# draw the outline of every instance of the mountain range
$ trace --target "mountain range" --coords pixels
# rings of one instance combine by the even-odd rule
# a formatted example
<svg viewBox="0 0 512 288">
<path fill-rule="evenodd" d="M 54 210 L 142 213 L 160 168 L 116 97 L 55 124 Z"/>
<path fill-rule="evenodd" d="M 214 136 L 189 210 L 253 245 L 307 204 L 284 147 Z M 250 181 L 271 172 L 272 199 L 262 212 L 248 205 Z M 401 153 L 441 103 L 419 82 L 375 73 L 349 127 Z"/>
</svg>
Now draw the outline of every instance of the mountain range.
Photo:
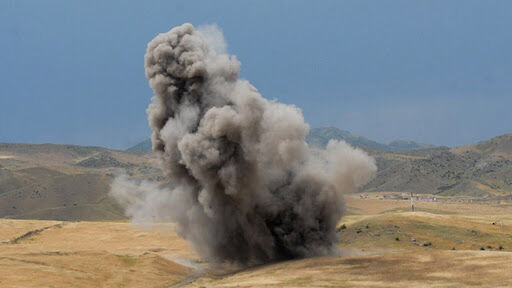
<svg viewBox="0 0 512 288">
<path fill-rule="evenodd" d="M 126 151 L 114 150 L 101 147 L 89 147 L 69 145 L 0 143 L 0 217 L 67 220 L 91 220 L 124 219 L 123 210 L 108 194 L 111 182 L 118 173 L 125 173 L 135 178 L 159 181 L 163 179 L 162 172 L 158 167 L 155 154 L 150 151 L 151 142 L 148 140 Z M 434 194 L 442 196 L 494 200 L 510 198 L 512 191 L 512 133 L 496 137 L 476 144 L 453 148 L 435 146 L 408 141 L 396 141 L 384 144 L 334 128 L 318 128 L 312 130 L 307 140 L 310 145 L 323 146 L 331 139 L 341 139 L 364 150 L 375 158 L 378 168 L 375 178 L 365 185 L 359 192 L 395 191 Z"/>
<path fill-rule="evenodd" d="M 400 151 L 435 147 L 434 145 L 421 143 L 409 140 L 396 140 L 392 141 L 387 144 L 382 143 L 357 135 L 345 130 L 341 130 L 334 127 L 324 127 L 311 129 L 306 141 L 311 145 L 321 147 L 325 147 L 330 139 L 342 140 L 353 146 L 363 146 L 388 151 Z M 129 151 L 151 151 L 152 147 L 151 140 L 147 139 L 134 146 L 127 149 Z"/>
</svg>

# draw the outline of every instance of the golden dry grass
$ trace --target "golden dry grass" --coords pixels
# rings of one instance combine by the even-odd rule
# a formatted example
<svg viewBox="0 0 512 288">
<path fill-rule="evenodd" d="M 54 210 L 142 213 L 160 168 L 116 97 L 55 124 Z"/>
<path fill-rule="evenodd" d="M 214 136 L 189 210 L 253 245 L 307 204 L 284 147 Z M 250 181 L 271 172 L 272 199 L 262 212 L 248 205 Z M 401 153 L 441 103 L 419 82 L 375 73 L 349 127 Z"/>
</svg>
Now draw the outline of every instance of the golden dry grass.
<svg viewBox="0 0 512 288">
<path fill-rule="evenodd" d="M 417 212 L 409 212 L 410 201 L 390 200 L 378 200 L 374 196 L 369 199 L 348 198 L 347 202 L 349 214 L 341 220 L 340 225 L 345 224 L 338 234 L 342 256 L 321 257 L 282 262 L 240 270 L 232 267 L 210 270 L 206 273 L 199 273 L 196 268 L 203 269 L 208 266 L 189 248 L 187 243 L 173 232 L 173 224 L 160 224 L 149 230 L 119 222 L 73 222 L 0 219 L 0 287 L 170 287 L 174 284 L 178 287 L 469 287 L 512 287 L 512 279 L 509 275 L 512 265 L 512 212 L 509 204 L 489 203 L 485 204 L 417 202 Z"/>
<path fill-rule="evenodd" d="M 165 287 L 183 279 L 193 273 L 193 269 L 176 263 L 180 259 L 185 258 L 194 261 L 198 258 L 188 247 L 187 243 L 173 233 L 170 225 L 158 225 L 155 229 L 145 231 L 126 223 L 98 222 L 71 222 L 20 220 L 6 220 L 0 220 L 0 237 L 3 241 L 0 245 L 0 287 Z"/>
<path fill-rule="evenodd" d="M 512 254 L 502 252 L 442 251 L 407 253 L 390 253 L 375 255 L 313 258 L 279 263 L 238 273 L 221 279 L 207 278 L 200 279 L 186 287 L 466 287 L 470 286 L 491 287 L 511 287 L 512 281 L 509 272 L 512 267 Z"/>
<path fill-rule="evenodd" d="M 344 217 L 339 225 L 345 224 L 346 229 L 340 229 L 340 247 L 344 256 L 314 258 L 284 262 L 254 268 L 231 275 L 220 277 L 214 274 L 197 280 L 184 287 L 469 287 L 511 287 L 512 281 L 509 273 L 512 265 L 512 238 L 512 210 L 508 204 L 477 204 L 437 202 L 416 202 L 417 212 L 409 212 L 411 202 L 402 200 L 377 200 L 374 195 L 369 199 L 359 199 L 355 197 L 349 197 L 347 203 L 349 214 Z"/>
<path fill-rule="evenodd" d="M 437 213 L 446 213 L 472 216 L 481 215 L 503 215 L 512 214 L 512 201 L 501 201 L 501 203 L 480 203 L 446 202 L 442 201 L 434 202 L 429 202 L 415 201 L 415 206 L 417 210 L 423 210 L 434 211 Z M 346 198 L 348 209 L 348 214 L 353 215 L 370 215 L 382 213 L 395 209 L 399 209 L 402 211 L 409 211 L 411 206 L 410 201 L 408 200 L 379 200 L 381 196 L 389 193 L 383 192 L 377 193 L 370 193 L 370 199 L 358 199 L 360 194 L 354 195 L 350 195 Z"/>
</svg>

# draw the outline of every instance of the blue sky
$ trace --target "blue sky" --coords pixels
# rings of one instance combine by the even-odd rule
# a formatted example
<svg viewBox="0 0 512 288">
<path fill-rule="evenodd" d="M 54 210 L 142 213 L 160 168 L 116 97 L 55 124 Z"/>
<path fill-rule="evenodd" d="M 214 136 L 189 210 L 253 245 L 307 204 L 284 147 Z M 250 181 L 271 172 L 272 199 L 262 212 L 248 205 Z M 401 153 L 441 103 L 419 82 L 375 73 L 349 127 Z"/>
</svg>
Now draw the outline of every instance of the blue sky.
<svg viewBox="0 0 512 288">
<path fill-rule="evenodd" d="M 241 76 L 251 81 L 265 97 L 300 107 L 311 127 L 334 126 L 383 142 L 395 139 L 408 139 L 442 145 L 454 146 L 472 143 L 512 131 L 512 1 L 313 1 L 217 1 L 17 1 L 3 0 L 0 4 L 0 142 L 61 143 L 125 148 L 148 137 L 150 133 L 146 120 L 145 109 L 152 94 L 144 75 L 143 58 L 147 42 L 159 33 L 186 22 L 198 25 L 216 23 L 224 32 L 229 52 L 236 55 L 242 63 Z"/>
</svg>

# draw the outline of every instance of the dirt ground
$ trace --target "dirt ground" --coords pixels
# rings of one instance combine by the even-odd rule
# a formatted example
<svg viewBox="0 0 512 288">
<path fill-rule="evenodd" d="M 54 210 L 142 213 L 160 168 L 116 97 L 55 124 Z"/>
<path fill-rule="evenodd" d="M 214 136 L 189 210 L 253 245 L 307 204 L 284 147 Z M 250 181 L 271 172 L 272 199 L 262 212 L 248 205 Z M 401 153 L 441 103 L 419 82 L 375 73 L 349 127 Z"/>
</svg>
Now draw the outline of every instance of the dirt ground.
<svg viewBox="0 0 512 288">
<path fill-rule="evenodd" d="M 410 211 L 410 202 L 403 200 L 360 199 L 354 195 L 347 198 L 348 215 L 342 218 L 338 231 L 340 255 L 288 261 L 250 268 L 211 268 L 192 251 L 186 242 L 174 233 L 173 224 L 159 224 L 152 228 L 143 227 L 121 222 L 73 222 L 0 219 L 0 287 L 367 287 L 512 287 L 512 209 L 508 203 L 491 203 L 485 204 L 418 202 L 414 213 Z"/>
<path fill-rule="evenodd" d="M 0 287 L 165 287 L 183 279 L 194 272 L 197 258 L 189 248 L 187 243 L 174 233 L 171 225 L 159 225 L 151 230 L 145 230 L 127 223 L 97 222 L 69 222 L 2 219 L 0 223 Z"/>
<path fill-rule="evenodd" d="M 470 286 L 489 287 L 512 287 L 512 279 L 508 272 L 512 267 L 512 254 L 504 252 L 448 251 L 432 251 L 417 253 L 388 253 L 377 255 L 367 255 L 343 257 L 330 257 L 314 258 L 278 263 L 256 269 L 252 269 L 220 279 L 212 278 L 206 278 L 200 279 L 186 287 L 466 287 Z"/>
</svg>

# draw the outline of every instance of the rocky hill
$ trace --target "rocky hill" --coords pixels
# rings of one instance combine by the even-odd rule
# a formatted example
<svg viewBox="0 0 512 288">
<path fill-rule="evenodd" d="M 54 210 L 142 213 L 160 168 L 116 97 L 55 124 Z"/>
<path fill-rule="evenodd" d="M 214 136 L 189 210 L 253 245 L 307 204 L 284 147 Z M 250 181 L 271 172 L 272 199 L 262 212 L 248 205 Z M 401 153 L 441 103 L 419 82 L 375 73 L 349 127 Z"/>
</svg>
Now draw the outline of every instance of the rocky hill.
<svg viewBox="0 0 512 288">
<path fill-rule="evenodd" d="M 362 189 L 369 191 L 403 191 L 419 193 L 439 194 L 449 196 L 468 196 L 499 199 L 510 198 L 512 190 L 512 133 L 511 133 L 472 145 L 450 149 L 446 147 L 442 147 L 389 153 L 381 153 L 369 152 L 376 158 L 378 169 L 377 176 Z"/>
<path fill-rule="evenodd" d="M 155 154 L 147 152 L 112 150 L 100 147 L 86 147 L 69 145 L 0 143 L 0 217 L 66 220 L 100 220 L 124 218 L 122 209 L 108 194 L 113 177 L 122 171 L 134 177 L 157 180 L 162 179 L 161 172 L 157 167 Z M 442 147 L 419 148 L 416 144 L 408 142 L 392 143 L 386 145 L 340 130 L 341 132 L 331 129 L 313 130 L 308 140 L 311 145 L 325 145 L 330 138 L 344 140 L 366 151 L 376 159 L 378 170 L 376 177 L 360 190 L 368 192 L 389 191 L 421 193 L 460 197 L 475 197 L 479 199 L 507 199 L 511 197 L 512 187 L 512 134 L 504 135 L 472 145 L 454 148 Z M 402 147 L 395 151 L 390 151 L 389 146 Z M 411 150 L 399 150 L 405 147 L 415 147 Z"/>
<path fill-rule="evenodd" d="M 99 220 L 124 218 L 122 208 L 113 200 L 108 197 L 111 182 L 115 174 L 119 173 L 121 169 L 134 177 L 159 178 L 160 172 L 155 166 L 152 154 L 111 150 L 99 147 L 85 147 L 69 145 L 63 145 L 43 144 L 39 145 L 25 144 L 0 143 L 0 217 L 66 220 Z"/>
</svg>

